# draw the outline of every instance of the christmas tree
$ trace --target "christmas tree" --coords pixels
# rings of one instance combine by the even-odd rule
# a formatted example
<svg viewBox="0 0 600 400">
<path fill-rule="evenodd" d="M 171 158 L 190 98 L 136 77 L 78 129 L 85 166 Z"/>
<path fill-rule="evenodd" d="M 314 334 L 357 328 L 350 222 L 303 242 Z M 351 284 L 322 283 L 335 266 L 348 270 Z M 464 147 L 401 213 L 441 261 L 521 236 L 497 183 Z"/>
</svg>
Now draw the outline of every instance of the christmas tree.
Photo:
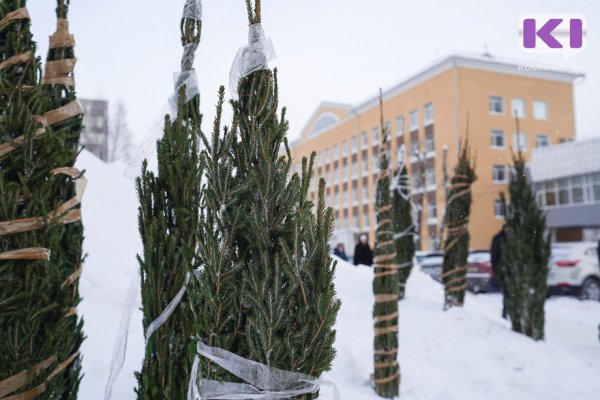
<svg viewBox="0 0 600 400">
<path fill-rule="evenodd" d="M 79 348 L 83 339 L 82 322 L 78 319 L 76 307 L 79 301 L 77 280 L 81 271 L 81 249 L 82 231 L 79 205 L 85 184 L 80 172 L 74 169 L 82 110 L 76 105 L 70 108 L 54 107 L 62 100 L 52 94 L 49 86 L 41 86 L 39 80 L 40 60 L 34 56 L 36 48 L 31 35 L 29 15 L 24 1 L 10 0 L 0 3 L 0 109 L 0 248 L 1 325 L 5 333 L 0 340 L 0 397 L 15 398 L 51 398 L 76 399 L 80 378 Z M 51 52 L 58 47 L 52 36 Z"/>
<path fill-rule="evenodd" d="M 398 343 L 398 274 L 396 248 L 393 232 L 393 211 L 392 198 L 390 190 L 391 178 L 391 172 L 389 167 L 390 147 L 389 133 L 383 122 L 383 100 L 380 92 L 381 124 L 383 139 L 379 157 L 380 169 L 377 184 L 377 197 L 376 201 L 377 211 L 376 245 L 375 249 L 373 290 L 375 298 L 374 313 L 375 328 L 374 351 L 374 363 L 375 369 L 372 379 L 376 391 L 381 397 L 390 398 L 398 396 L 400 381 L 400 369 L 397 361 Z"/>
<path fill-rule="evenodd" d="M 404 299 L 407 281 L 413 266 L 413 259 L 415 251 L 415 244 L 414 240 L 415 230 L 415 225 L 413 221 L 413 206 L 411 202 L 409 178 L 406 165 L 402 162 L 396 172 L 394 189 L 392 194 L 393 210 L 393 228 L 396 251 L 396 262 L 398 270 L 398 290 L 399 300 Z"/>
<path fill-rule="evenodd" d="M 506 302 L 508 315 L 511 321 L 513 330 L 524 334 L 536 340 L 544 340 L 544 323 L 545 319 L 544 306 L 547 293 L 547 286 L 548 264 L 550 252 L 550 241 L 546 233 L 546 222 L 544 214 L 536 202 L 535 195 L 527 177 L 525 163 L 521 151 L 513 159 L 514 167 L 509 184 L 510 202 L 507 206 L 506 222 L 507 242 L 503 247 L 500 268 L 507 295 Z"/>
<path fill-rule="evenodd" d="M 446 206 L 445 223 L 446 238 L 444 244 L 444 256 L 442 276 L 445 290 L 445 309 L 456 306 L 463 306 L 464 298 L 466 287 L 467 259 L 468 259 L 470 237 L 468 227 L 472 201 L 472 185 L 477 179 L 474 167 L 471 161 L 471 155 L 467 141 L 460 151 L 458 163 L 455 169 L 450 184 Z"/>
<path fill-rule="evenodd" d="M 204 267 L 199 277 L 198 305 L 208 311 L 199 311 L 197 337 L 202 342 L 220 347 L 242 357 L 282 370 L 302 373 L 316 377 L 330 369 L 335 353 L 333 346 L 335 335 L 333 327 L 340 304 L 336 298 L 333 283 L 335 264 L 330 256 L 328 244 L 333 228 L 333 211 L 325 206 L 325 182 L 321 179 L 315 213 L 313 203 L 307 200 L 314 156 L 303 160 L 302 172 L 289 178 L 292 162 L 286 135 L 289 127 L 284 110 L 278 115 L 278 96 L 277 73 L 268 68 L 265 50 L 267 45 L 261 25 L 261 3 L 257 0 L 254 6 L 247 0 L 247 6 L 250 25 L 249 45 L 239 53 L 239 65 L 234 66 L 238 99 L 233 101 L 233 123 L 231 129 L 219 130 L 221 105 L 219 105 L 212 139 L 204 138 L 207 181 L 199 247 Z M 203 378 L 232 381 L 237 379 L 204 359 L 200 369 Z M 308 399 L 318 394 L 307 394 Z"/>
<path fill-rule="evenodd" d="M 177 81 L 176 116 L 166 116 L 164 122 L 164 134 L 157 144 L 158 167 L 156 173 L 150 171 L 145 160 L 140 177 L 136 181 L 140 203 L 139 212 L 139 228 L 143 245 L 143 254 L 137 257 L 141 268 L 143 325 L 147 340 L 145 356 L 142 369 L 137 375 L 138 382 L 137 393 L 139 399 L 186 399 L 193 352 L 189 347 L 194 325 L 193 313 L 188 296 L 184 296 L 175 311 L 155 333 L 150 337 L 149 326 L 167 307 L 186 283 L 197 263 L 195 252 L 198 230 L 202 172 L 198 143 L 201 123 L 199 94 L 194 91 L 194 73 L 192 69 L 195 52 L 200 41 L 201 21 L 199 1 L 187 1 L 181 23 L 182 43 L 184 47 L 180 76 Z"/>
</svg>

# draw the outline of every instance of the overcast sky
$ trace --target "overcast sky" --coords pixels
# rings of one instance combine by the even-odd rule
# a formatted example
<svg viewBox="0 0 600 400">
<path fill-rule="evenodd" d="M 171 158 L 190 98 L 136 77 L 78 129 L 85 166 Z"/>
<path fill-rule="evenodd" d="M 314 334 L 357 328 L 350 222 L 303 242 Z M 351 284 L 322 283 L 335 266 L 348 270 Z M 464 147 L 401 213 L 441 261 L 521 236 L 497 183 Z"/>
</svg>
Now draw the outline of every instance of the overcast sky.
<svg viewBox="0 0 600 400">
<path fill-rule="evenodd" d="M 290 137 L 295 138 L 319 103 L 325 100 L 355 104 L 376 94 L 379 87 L 387 88 L 437 59 L 454 52 L 483 53 L 486 47 L 493 56 L 520 60 L 528 64 L 554 64 L 575 66 L 588 77 L 574 89 L 578 138 L 600 137 L 600 42 L 596 33 L 600 28 L 600 0 L 505 0 L 499 1 L 463 0 L 263 0 L 263 26 L 273 41 L 279 59 L 272 65 L 279 67 L 281 104 L 287 106 L 291 126 Z M 124 100 L 129 116 L 129 125 L 138 141 L 145 136 L 173 89 L 173 72 L 178 71 L 181 53 L 179 21 L 184 0 L 71 0 L 71 32 L 76 35 L 78 63 L 76 69 L 77 87 L 80 98 L 106 98 L 114 106 L 119 99 Z M 244 0 L 204 0 L 203 33 L 195 64 L 201 87 L 205 130 L 210 128 L 219 85 L 229 86 L 229 70 L 238 48 L 247 43 L 247 23 Z M 518 26 L 520 17 L 526 13 L 581 13 L 587 18 L 590 38 L 588 48 L 565 62 L 557 55 L 524 55 L 518 47 Z M 45 57 L 49 35 L 55 30 L 54 1 L 29 1 L 35 38 L 39 45 L 38 54 Z"/>
</svg>

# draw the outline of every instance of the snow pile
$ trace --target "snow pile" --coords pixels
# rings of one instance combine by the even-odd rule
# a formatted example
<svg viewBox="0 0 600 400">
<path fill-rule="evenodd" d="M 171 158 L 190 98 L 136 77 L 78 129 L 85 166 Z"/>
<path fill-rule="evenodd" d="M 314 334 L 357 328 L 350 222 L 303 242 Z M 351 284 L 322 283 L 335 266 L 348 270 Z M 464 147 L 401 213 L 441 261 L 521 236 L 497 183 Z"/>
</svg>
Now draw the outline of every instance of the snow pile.
<svg viewBox="0 0 600 400">
<path fill-rule="evenodd" d="M 446 400 L 565 399 L 592 400 L 600 397 L 600 344 L 597 339 L 600 316 L 600 303 L 583 302 L 568 298 L 552 298 L 547 303 L 547 342 L 536 343 L 521 335 L 511 332 L 508 323 L 500 317 L 501 300 L 498 295 L 467 296 L 465 308 L 442 312 L 443 291 L 441 286 L 419 271 L 414 271 L 408 282 L 407 297 L 400 305 L 400 361 L 402 372 L 401 398 L 411 400 L 442 399 Z M 103 398 L 113 347 L 130 278 L 137 269 L 135 254 L 140 252 L 141 245 L 137 229 L 137 201 L 133 182 L 123 176 L 124 165 L 103 163 L 84 150 L 79 159 L 77 167 L 86 169 L 89 182 L 83 204 L 87 257 L 81 281 L 82 303 L 79 308 L 84 317 L 87 338 L 82 348 L 84 375 L 80 390 L 80 400 L 94 400 Z M 367 379 L 373 370 L 372 351 L 373 342 L 372 313 L 372 269 L 355 267 L 340 261 L 337 269 L 336 288 L 343 303 L 338 319 L 336 347 L 338 354 L 331 371 L 323 377 L 338 384 L 343 400 L 377 399 Z M 143 354 L 143 339 L 140 311 L 135 311 L 131 328 L 126 363 L 113 391 L 113 399 L 135 399 L 133 371 L 139 370 Z M 323 388 L 321 398 L 331 399 L 331 389 Z"/>
</svg>

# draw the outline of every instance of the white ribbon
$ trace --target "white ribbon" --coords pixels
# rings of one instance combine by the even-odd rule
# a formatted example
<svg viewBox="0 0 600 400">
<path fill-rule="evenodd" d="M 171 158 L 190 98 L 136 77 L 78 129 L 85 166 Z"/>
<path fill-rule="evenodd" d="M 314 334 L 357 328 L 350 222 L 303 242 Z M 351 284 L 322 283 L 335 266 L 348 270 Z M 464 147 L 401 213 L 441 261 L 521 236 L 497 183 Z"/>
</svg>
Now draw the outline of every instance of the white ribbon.
<svg viewBox="0 0 600 400">
<path fill-rule="evenodd" d="M 230 71 L 230 89 L 233 97 L 237 96 L 237 89 L 240 79 L 247 76 L 253 72 L 260 70 L 269 70 L 268 63 L 276 58 L 276 54 L 271 39 L 266 37 L 263 28 L 260 24 L 254 24 L 249 26 L 248 45 L 243 47 L 238 50 Z"/>
<path fill-rule="evenodd" d="M 211 380 L 200 379 L 200 387 L 198 387 L 198 374 L 199 356 L 195 357 L 188 389 L 188 400 L 247 400 L 254 399 L 277 400 L 290 398 L 318 391 L 322 385 L 332 386 L 335 400 L 340 400 L 339 390 L 333 382 L 313 377 L 302 373 L 285 371 L 243 358 L 226 350 L 207 346 L 201 342 L 197 342 L 197 348 L 198 354 L 210 360 L 247 383 L 220 382 Z"/>
<path fill-rule="evenodd" d="M 122 369 L 126 355 L 130 324 L 133 311 L 135 308 L 138 296 L 140 283 L 140 277 L 138 269 L 136 268 L 131 278 L 124 306 L 122 313 L 118 332 L 115 340 L 109 375 L 105 389 L 104 400 L 111 400 L 113 387 L 116 380 Z"/>
</svg>

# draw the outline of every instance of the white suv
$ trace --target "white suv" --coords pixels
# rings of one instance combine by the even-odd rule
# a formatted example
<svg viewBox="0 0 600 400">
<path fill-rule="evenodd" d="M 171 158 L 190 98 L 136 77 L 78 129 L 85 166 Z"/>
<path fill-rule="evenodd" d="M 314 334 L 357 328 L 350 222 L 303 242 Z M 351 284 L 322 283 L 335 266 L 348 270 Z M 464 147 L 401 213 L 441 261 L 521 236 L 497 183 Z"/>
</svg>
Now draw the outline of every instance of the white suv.
<svg viewBox="0 0 600 400">
<path fill-rule="evenodd" d="M 583 299 L 588 299 L 600 301 L 600 270 L 598 256 L 598 244 L 591 242 L 575 242 L 571 243 L 557 243 L 552 245 L 548 280 L 549 294 L 574 294 L 579 296 Z"/>
</svg>

